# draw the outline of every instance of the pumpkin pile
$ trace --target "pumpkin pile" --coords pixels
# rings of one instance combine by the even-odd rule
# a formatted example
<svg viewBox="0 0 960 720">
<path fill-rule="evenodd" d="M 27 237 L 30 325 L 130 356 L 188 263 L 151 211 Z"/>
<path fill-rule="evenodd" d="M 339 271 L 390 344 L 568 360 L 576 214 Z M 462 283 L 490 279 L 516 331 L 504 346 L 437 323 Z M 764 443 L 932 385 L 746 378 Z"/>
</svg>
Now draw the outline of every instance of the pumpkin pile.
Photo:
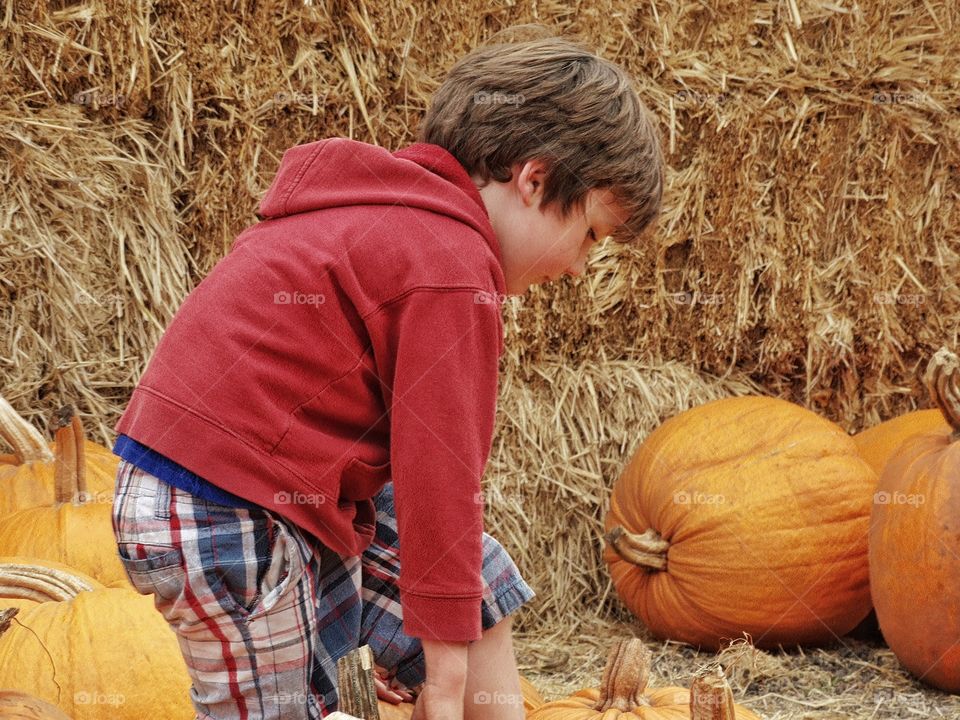
<svg viewBox="0 0 960 720">
<path fill-rule="evenodd" d="M 960 692 L 960 451 L 960 360 L 944 348 L 933 357 L 924 379 L 936 410 L 913 412 L 850 437 L 837 425 L 798 405 L 770 397 L 733 397 L 698 406 L 666 421 L 645 439 L 615 484 L 607 514 L 605 558 L 619 596 L 656 636 L 714 649 L 746 633 L 757 647 L 828 644 L 855 628 L 875 608 L 882 635 L 905 667 L 923 681 L 950 692 Z"/>
<path fill-rule="evenodd" d="M 754 712 L 734 704 L 731 690 L 718 665 L 715 674 L 696 680 L 690 689 L 679 687 L 647 688 L 651 654 L 640 639 L 619 640 L 610 651 L 599 688 L 588 688 L 577 692 L 568 698 L 543 704 L 527 716 L 529 720 L 651 720 L 761 720 Z"/>
<path fill-rule="evenodd" d="M 40 477 L 40 486 L 44 488 L 43 502 L 29 504 L 0 516 L 0 555 L 13 555 L 58 561 L 90 575 L 106 585 L 131 588 L 117 551 L 112 524 L 112 500 L 118 459 L 111 454 L 112 461 L 104 456 L 105 450 L 86 440 L 82 426 L 71 407 L 64 407 L 58 412 L 56 432 L 51 461 L 43 459 L 27 464 L 33 479 Z M 96 478 L 95 491 L 88 490 L 88 478 Z M 15 474 L 18 479 L 25 474 L 22 469 Z M 105 486 L 109 478 L 109 491 Z"/>
</svg>

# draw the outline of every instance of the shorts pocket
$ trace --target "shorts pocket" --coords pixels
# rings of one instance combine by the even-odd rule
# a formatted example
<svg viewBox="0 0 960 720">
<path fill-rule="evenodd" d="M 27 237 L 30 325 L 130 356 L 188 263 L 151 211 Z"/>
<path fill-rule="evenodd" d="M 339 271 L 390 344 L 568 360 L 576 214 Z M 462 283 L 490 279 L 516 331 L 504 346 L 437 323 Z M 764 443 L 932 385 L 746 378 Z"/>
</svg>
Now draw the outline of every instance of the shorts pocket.
<svg viewBox="0 0 960 720">
<path fill-rule="evenodd" d="M 261 599 L 251 610 L 250 617 L 267 614 L 276 609 L 286 606 L 288 599 L 295 594 L 296 588 L 303 575 L 307 559 L 312 551 L 297 528 L 290 526 L 285 520 L 277 519 L 277 539 L 272 555 L 273 560 L 280 558 L 281 567 L 275 567 L 273 561 L 261 585 Z"/>
<path fill-rule="evenodd" d="M 183 557 L 180 549 L 169 546 L 123 542 L 118 544 L 119 557 L 134 588 L 142 594 L 154 594 L 161 598 L 171 601 L 179 597 L 183 589 L 185 575 L 183 565 Z"/>
<path fill-rule="evenodd" d="M 271 537 L 266 553 L 245 558 L 246 563 L 257 564 L 253 569 L 257 580 L 255 586 L 248 587 L 245 568 L 237 567 L 237 571 L 224 576 L 226 589 L 234 603 L 236 612 L 248 622 L 285 606 L 286 599 L 290 596 L 303 573 L 305 565 L 303 557 L 302 538 L 296 530 L 290 527 L 286 521 L 271 513 L 263 512 L 268 519 L 267 530 Z"/>
</svg>

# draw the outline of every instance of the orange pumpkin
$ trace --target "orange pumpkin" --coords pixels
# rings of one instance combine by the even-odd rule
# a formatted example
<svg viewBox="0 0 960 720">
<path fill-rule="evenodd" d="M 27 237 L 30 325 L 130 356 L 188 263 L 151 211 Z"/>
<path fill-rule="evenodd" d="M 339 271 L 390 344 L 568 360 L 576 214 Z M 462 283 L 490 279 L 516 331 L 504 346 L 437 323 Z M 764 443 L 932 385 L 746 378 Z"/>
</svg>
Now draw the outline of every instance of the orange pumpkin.
<svg viewBox="0 0 960 720">
<path fill-rule="evenodd" d="M 902 664 L 922 681 L 948 692 L 960 693 L 960 536 L 960 359 L 944 348 L 932 358 L 924 379 L 948 426 L 936 429 L 907 438 L 887 463 L 874 498 L 869 542 L 870 578 L 874 605 L 883 636 Z"/>
<path fill-rule="evenodd" d="M 647 688 L 650 665 L 650 652 L 639 639 L 621 640 L 611 650 L 599 689 L 584 689 L 565 699 L 544 704 L 526 716 L 530 720 L 687 720 L 692 717 L 722 720 L 760 720 L 758 716 L 745 708 L 734 706 L 730 695 L 729 710 L 735 714 L 691 715 L 692 701 L 691 691 L 683 687 Z M 705 709 L 710 706 L 698 692 L 696 707 Z M 725 704 L 719 710 L 727 709 Z"/>
<path fill-rule="evenodd" d="M 99 501 L 87 494 L 84 482 L 86 449 L 79 420 L 68 409 L 60 415 L 61 426 L 56 433 L 54 485 L 54 504 L 21 509 L 0 518 L 0 554 L 33 557 L 61 562 L 94 577 L 103 584 L 130 588 L 129 580 L 119 558 L 112 523 L 112 502 Z"/>
<path fill-rule="evenodd" d="M 0 435 L 14 450 L 13 454 L 0 455 L 0 519 L 17 509 L 52 505 L 55 501 L 55 460 L 56 442 L 48 447 L 39 432 L 0 397 Z M 70 452 L 80 454 L 84 461 L 75 467 L 79 475 L 75 482 L 82 492 L 101 500 L 112 500 L 119 459 L 106 448 L 86 440 L 78 420 L 75 432 L 80 435 L 71 434 L 65 438 L 78 446 Z M 72 410 L 64 409 L 61 414 L 72 414 Z"/>
<path fill-rule="evenodd" d="M 907 438 L 932 431 L 949 429 L 939 408 L 910 412 L 862 431 L 853 436 L 861 455 L 872 467 L 879 477 L 889 459 Z"/>
<path fill-rule="evenodd" d="M 627 606 L 658 636 L 716 649 L 747 632 L 758 647 L 827 643 L 853 629 L 870 611 L 867 548 L 870 502 L 877 478 L 844 429 L 797 405 L 769 397 L 738 397 L 718 400 L 687 411 L 663 423 L 644 441 L 614 486 L 606 524 L 608 545 L 604 552 L 615 587 Z"/>
<path fill-rule="evenodd" d="M 5 720 L 70 720 L 70 718 L 61 712 L 57 707 L 26 693 L 9 690 L 0 691 L 0 719 Z"/>
</svg>

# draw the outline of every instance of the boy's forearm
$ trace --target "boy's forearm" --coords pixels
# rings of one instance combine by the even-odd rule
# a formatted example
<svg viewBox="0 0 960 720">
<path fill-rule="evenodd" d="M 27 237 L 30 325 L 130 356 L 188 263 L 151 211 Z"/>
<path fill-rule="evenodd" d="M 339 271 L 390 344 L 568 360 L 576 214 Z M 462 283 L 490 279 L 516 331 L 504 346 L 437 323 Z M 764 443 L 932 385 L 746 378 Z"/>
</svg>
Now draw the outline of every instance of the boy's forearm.
<svg viewBox="0 0 960 720">
<path fill-rule="evenodd" d="M 468 642 L 451 642 L 436 640 L 422 639 L 426 668 L 426 683 L 430 685 L 441 686 L 454 692 L 459 686 L 461 694 L 466 681 L 468 666 Z"/>
</svg>

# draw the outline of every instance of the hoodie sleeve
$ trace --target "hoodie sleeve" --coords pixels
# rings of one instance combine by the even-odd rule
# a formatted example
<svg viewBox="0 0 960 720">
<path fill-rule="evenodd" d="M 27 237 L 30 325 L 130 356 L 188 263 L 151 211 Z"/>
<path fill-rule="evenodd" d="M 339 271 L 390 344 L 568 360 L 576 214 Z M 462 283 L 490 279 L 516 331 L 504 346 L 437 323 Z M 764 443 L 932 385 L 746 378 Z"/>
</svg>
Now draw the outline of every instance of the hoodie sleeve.
<svg viewBox="0 0 960 720">
<path fill-rule="evenodd" d="M 490 295 L 472 289 L 416 289 L 380 307 L 367 320 L 379 374 L 390 415 L 390 457 L 398 526 L 401 571 L 399 581 L 404 630 L 410 636 L 450 641 L 469 641 L 481 638 L 482 556 L 483 506 L 480 482 L 491 448 L 496 406 L 499 356 L 502 348 L 502 327 L 498 304 L 486 301 Z"/>
</svg>

